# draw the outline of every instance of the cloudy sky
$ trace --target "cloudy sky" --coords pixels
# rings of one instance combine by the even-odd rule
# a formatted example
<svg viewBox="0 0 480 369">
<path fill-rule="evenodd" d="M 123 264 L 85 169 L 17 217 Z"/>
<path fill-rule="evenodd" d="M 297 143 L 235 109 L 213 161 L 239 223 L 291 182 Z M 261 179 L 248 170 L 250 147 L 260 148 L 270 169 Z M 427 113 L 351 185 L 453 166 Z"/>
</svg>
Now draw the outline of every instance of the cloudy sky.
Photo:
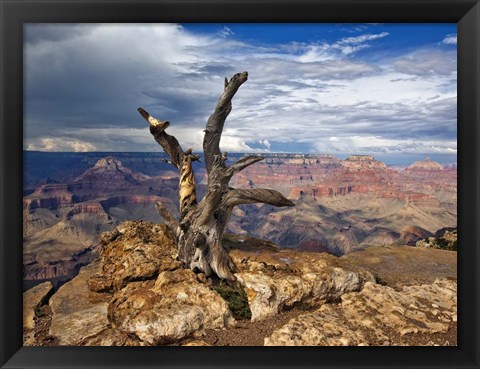
<svg viewBox="0 0 480 369">
<path fill-rule="evenodd" d="M 176 136 L 184 148 L 201 149 L 204 126 L 223 88 L 223 78 L 245 70 L 249 72 L 249 79 L 239 90 L 233 101 L 233 109 L 225 125 L 220 148 L 230 152 L 282 152 L 329 153 L 341 157 L 351 154 L 370 154 L 391 164 L 409 163 L 427 156 L 442 162 L 456 162 L 457 146 L 456 134 L 457 41 L 455 24 L 208 24 L 30 24 L 25 26 L 24 55 L 24 148 L 28 150 L 57 151 L 160 151 L 136 109 L 141 106 L 159 119 L 172 122 L 168 132 Z"/>
</svg>

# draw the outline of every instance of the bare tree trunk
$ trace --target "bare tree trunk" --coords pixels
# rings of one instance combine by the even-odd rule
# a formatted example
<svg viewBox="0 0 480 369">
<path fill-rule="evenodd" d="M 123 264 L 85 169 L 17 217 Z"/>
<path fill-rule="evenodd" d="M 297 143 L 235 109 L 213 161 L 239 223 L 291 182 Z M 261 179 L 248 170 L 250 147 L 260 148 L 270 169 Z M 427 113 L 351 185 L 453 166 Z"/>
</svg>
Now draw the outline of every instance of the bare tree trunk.
<svg viewBox="0 0 480 369">
<path fill-rule="evenodd" d="M 192 166 L 192 161 L 198 160 L 200 156 L 192 154 L 192 149 L 183 152 L 176 138 L 167 134 L 165 130 L 169 125 L 168 121 L 163 122 L 154 118 L 143 109 L 139 107 L 138 112 L 150 123 L 150 131 L 155 139 L 169 156 L 172 164 L 179 170 L 180 175 L 179 190 L 180 218 L 178 223 L 161 203 L 157 203 L 157 210 L 177 238 L 178 246 L 178 257 L 187 267 L 204 272 L 208 277 L 214 273 L 222 279 L 235 280 L 235 268 L 229 256 L 221 244 L 222 237 L 227 223 L 234 207 L 241 204 L 264 203 L 276 206 L 293 206 L 294 204 L 277 191 L 269 189 L 231 189 L 228 184 L 233 175 L 264 158 L 257 156 L 248 156 L 241 159 L 229 166 L 226 165 L 227 153 L 221 153 L 219 146 L 224 124 L 232 108 L 231 100 L 242 84 L 247 81 L 248 73 L 244 72 L 234 75 L 229 81 L 225 78 L 224 90 L 207 122 L 203 144 L 204 157 L 208 178 L 207 192 L 203 199 L 197 204 L 195 178 Z"/>
</svg>

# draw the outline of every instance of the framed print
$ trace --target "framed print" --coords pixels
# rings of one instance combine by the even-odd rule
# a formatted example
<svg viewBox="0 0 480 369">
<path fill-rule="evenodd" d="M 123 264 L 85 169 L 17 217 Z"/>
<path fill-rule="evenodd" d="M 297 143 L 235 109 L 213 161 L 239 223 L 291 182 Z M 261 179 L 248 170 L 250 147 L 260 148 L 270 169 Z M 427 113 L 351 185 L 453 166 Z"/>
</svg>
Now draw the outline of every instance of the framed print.
<svg viewBox="0 0 480 369">
<path fill-rule="evenodd" d="M 262 1 L 255 3 L 232 1 L 1 1 L 1 291 L 1 367 L 256 368 L 376 367 L 409 368 L 444 367 L 478 368 L 479 198 L 480 6 L 476 0 L 382 1 Z"/>
</svg>

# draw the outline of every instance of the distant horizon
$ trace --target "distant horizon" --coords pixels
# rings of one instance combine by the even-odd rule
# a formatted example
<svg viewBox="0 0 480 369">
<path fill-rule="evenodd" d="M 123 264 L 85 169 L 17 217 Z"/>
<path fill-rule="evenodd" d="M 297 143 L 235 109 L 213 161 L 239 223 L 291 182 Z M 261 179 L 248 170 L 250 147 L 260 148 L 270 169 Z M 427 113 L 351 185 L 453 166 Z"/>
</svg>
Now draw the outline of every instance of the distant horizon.
<svg viewBox="0 0 480 369">
<path fill-rule="evenodd" d="M 391 162 L 393 161 L 384 160 L 379 156 L 372 154 L 360 154 L 356 153 L 344 154 L 320 153 L 283 152 L 229 152 L 228 155 L 259 155 L 267 157 L 273 155 L 281 154 L 286 155 L 301 155 L 307 157 L 312 157 L 326 155 L 332 156 L 338 159 L 343 160 L 347 159 L 350 156 L 371 156 L 376 160 L 384 163 L 388 166 L 408 166 L 416 162 L 430 159 L 443 165 L 457 165 L 457 161 L 446 160 L 442 160 L 440 155 L 429 155 L 419 156 L 407 160 L 407 158 L 403 161 Z M 70 154 L 83 155 L 106 154 L 115 156 L 111 154 L 156 154 L 167 157 L 163 151 L 84 151 L 80 152 L 76 151 L 52 151 L 30 150 L 23 150 L 23 152 L 49 154 Z M 202 155 L 204 151 L 193 151 L 196 153 Z"/>
</svg>

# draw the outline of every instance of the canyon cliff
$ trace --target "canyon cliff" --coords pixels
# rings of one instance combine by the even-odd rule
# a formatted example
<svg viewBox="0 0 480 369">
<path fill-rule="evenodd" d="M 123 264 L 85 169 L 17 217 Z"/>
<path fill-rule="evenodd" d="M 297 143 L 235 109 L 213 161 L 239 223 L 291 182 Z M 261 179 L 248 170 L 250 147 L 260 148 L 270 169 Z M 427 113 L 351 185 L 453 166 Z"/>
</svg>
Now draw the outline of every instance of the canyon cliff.
<svg viewBox="0 0 480 369">
<path fill-rule="evenodd" d="M 57 279 L 61 282 L 69 279 L 78 272 L 79 267 L 88 263 L 96 258 L 96 250 L 99 235 L 103 232 L 112 229 L 122 221 L 128 219 L 145 219 L 160 222 L 154 206 L 156 201 L 161 201 L 176 212 L 175 201 L 171 200 L 176 194 L 176 181 L 168 177 L 159 176 L 154 178 L 127 168 L 115 157 L 107 156 L 98 160 L 93 167 L 63 183 L 43 183 L 23 199 L 24 266 L 23 271 L 25 281 L 44 280 Z"/>
<path fill-rule="evenodd" d="M 370 155 L 353 155 L 342 161 L 330 155 L 294 155 L 278 154 L 278 156 L 259 163 L 236 176 L 236 186 L 255 187 L 268 182 L 275 189 L 289 192 L 288 198 L 295 200 L 296 206 L 290 209 L 273 209 L 262 206 L 245 206 L 235 212 L 236 217 L 230 224 L 231 232 L 244 233 L 267 239 L 284 247 L 314 251 L 324 251 L 339 255 L 374 245 L 403 244 L 414 245 L 417 241 L 446 226 L 456 226 L 457 208 L 457 169 L 443 166 L 428 159 L 417 162 L 402 170 L 391 169 Z M 258 213 L 264 216 L 252 217 Z M 249 218 L 257 220 L 250 223 Z"/>
</svg>

